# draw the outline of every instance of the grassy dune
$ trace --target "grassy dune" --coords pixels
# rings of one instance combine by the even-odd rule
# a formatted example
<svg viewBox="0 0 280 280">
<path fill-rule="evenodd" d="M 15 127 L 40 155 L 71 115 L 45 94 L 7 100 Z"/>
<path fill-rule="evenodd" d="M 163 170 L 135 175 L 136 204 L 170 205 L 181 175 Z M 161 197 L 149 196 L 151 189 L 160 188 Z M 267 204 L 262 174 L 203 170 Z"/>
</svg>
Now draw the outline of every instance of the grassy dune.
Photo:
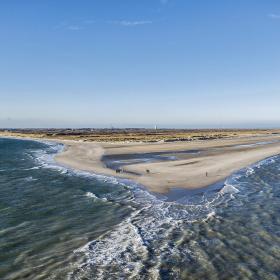
<svg viewBox="0 0 280 280">
<path fill-rule="evenodd" d="M 15 136 L 35 138 L 62 139 L 65 140 L 79 140 L 93 142 L 145 142 L 145 143 L 162 141 L 163 142 L 186 141 L 220 139 L 234 137 L 261 135 L 271 135 L 280 133 L 280 130 L 242 130 L 238 129 L 230 130 L 219 130 L 215 129 L 199 130 L 165 129 L 152 130 L 148 129 L 9 129 L 5 129 L 0 130 L 0 135 L 11 136 Z"/>
</svg>

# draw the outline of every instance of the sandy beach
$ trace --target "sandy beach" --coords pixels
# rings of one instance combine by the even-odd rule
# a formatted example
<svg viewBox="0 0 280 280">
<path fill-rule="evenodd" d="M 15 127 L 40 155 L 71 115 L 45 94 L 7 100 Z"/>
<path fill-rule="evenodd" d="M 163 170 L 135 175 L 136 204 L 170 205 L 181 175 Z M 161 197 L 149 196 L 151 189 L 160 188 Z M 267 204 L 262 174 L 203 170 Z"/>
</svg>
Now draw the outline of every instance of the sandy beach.
<svg viewBox="0 0 280 280">
<path fill-rule="evenodd" d="M 143 185 L 151 191 L 159 193 L 165 193 L 174 188 L 178 188 L 195 189 L 204 187 L 220 181 L 224 179 L 234 172 L 268 157 L 279 154 L 280 152 L 280 136 L 255 136 L 253 137 L 238 137 L 230 139 L 221 139 L 213 140 L 176 143 L 151 143 L 147 144 L 131 143 L 127 144 L 123 143 L 89 143 L 73 141 L 61 141 L 67 146 L 64 152 L 56 156 L 57 162 L 66 166 L 86 171 L 118 177 L 131 179 Z M 111 163 L 118 163 L 122 172 L 117 174 L 113 167 L 109 168 L 105 157 L 110 158 Z"/>
</svg>

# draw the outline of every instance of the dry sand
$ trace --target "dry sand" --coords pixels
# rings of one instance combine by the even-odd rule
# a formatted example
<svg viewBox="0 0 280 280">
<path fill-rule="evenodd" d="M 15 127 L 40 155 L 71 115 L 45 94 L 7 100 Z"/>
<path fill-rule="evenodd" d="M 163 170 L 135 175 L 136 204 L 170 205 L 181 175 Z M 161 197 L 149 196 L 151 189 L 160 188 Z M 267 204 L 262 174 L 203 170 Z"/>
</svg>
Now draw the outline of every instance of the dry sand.
<svg viewBox="0 0 280 280">
<path fill-rule="evenodd" d="M 73 141 L 58 141 L 66 144 L 66 150 L 55 157 L 59 163 L 73 168 L 96 173 L 131 179 L 145 186 L 151 191 L 159 193 L 166 193 L 172 188 L 177 187 L 190 189 L 201 188 L 223 180 L 234 172 L 268 157 L 275 155 L 280 154 L 280 141 L 280 136 L 257 136 L 253 137 L 238 137 L 230 139 L 210 140 L 177 143 L 127 144 L 111 143 L 113 144 L 88 143 Z M 170 151 L 178 151 L 191 150 L 196 149 L 200 150 L 200 154 L 180 154 L 179 159 L 174 161 L 168 161 L 141 163 L 123 166 L 124 173 L 116 174 L 115 170 L 107 168 L 102 160 L 102 155 L 114 155 L 117 160 L 119 156 L 124 154 L 147 153 Z M 267 144 L 260 144 L 268 141 L 279 141 Z M 259 145 L 251 146 L 245 145 L 257 143 Z M 145 173 L 148 168 L 150 173 Z"/>
</svg>

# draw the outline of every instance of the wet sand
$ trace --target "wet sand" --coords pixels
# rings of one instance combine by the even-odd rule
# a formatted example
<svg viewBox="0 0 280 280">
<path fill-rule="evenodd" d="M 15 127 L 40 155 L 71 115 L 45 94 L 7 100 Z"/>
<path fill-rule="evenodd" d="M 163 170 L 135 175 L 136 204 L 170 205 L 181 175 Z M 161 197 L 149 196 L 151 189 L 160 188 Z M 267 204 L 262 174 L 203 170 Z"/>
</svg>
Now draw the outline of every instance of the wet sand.
<svg viewBox="0 0 280 280">
<path fill-rule="evenodd" d="M 223 139 L 173 143 L 148 143 L 143 144 L 135 143 L 103 143 L 92 143 L 73 141 L 58 141 L 65 144 L 66 148 L 64 152 L 56 156 L 57 162 L 66 166 L 81 170 L 118 177 L 131 179 L 143 185 L 153 192 L 160 193 L 166 193 L 175 188 L 198 189 L 214 184 L 226 178 L 234 172 L 268 157 L 275 155 L 280 154 L 280 136 L 274 136 L 237 137 L 230 139 Z M 115 174 L 117 168 L 122 169 L 122 173 Z"/>
</svg>

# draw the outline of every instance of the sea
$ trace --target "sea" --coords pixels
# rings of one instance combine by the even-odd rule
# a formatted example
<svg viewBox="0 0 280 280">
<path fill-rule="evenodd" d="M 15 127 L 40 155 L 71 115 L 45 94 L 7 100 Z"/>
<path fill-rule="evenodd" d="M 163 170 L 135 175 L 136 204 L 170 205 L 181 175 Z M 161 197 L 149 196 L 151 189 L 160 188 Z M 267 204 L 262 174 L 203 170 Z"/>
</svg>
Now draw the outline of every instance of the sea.
<svg viewBox="0 0 280 280">
<path fill-rule="evenodd" d="M 166 195 L 153 194 L 134 182 L 75 170 L 58 165 L 53 157 L 64 149 L 63 145 L 52 142 L 0 138 L 0 279 L 146 279 L 230 279 L 275 280 L 280 279 L 280 156 L 274 156 L 237 172 L 225 180 L 207 188 L 196 191 L 176 190 Z"/>
</svg>

